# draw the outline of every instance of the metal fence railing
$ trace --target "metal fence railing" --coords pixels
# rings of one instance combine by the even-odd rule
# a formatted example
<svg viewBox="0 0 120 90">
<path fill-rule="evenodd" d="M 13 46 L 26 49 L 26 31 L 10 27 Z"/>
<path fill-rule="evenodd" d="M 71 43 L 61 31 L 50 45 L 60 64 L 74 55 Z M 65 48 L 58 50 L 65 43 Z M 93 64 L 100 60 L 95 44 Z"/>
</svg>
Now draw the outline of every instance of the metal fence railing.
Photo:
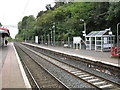
<svg viewBox="0 0 120 90">
<path fill-rule="evenodd" d="M 55 41 L 55 43 L 51 42 L 46 42 L 48 41 L 44 42 L 40 41 L 36 44 L 46 45 L 47 46 L 51 46 L 62 47 L 67 48 L 80 49 L 85 49 L 86 47 L 84 43 L 81 43 L 81 47 L 80 44 L 73 44 L 73 42 L 71 40 L 70 42 L 66 41 Z M 35 44 L 34 40 L 27 40 L 24 42 L 30 43 L 34 43 Z"/>
<path fill-rule="evenodd" d="M 34 42 L 36 41 L 32 40 L 25 40 L 24 42 L 37 44 L 48 46 L 62 47 L 66 48 L 79 49 L 86 49 L 88 47 L 83 43 L 82 42 L 80 47 L 80 44 L 73 44 L 73 41 L 67 42 L 69 41 L 55 41 L 55 43 L 46 41 L 44 42 L 40 41 L 37 43 Z M 117 47 L 117 44 L 113 44 L 112 48 L 113 47 Z M 119 49 L 119 53 L 120 51 L 120 44 L 119 42 L 119 48 L 118 46 Z M 111 49 L 108 50 L 109 52 L 110 50 Z M 105 51 L 106 51 L 106 50 L 102 50 Z"/>
</svg>

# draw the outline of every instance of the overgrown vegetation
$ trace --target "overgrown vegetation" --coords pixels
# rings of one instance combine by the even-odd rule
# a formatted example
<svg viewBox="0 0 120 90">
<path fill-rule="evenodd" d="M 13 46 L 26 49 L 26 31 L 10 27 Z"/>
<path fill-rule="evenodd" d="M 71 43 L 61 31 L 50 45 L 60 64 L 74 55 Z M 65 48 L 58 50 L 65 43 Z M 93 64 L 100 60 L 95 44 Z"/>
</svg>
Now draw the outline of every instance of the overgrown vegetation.
<svg viewBox="0 0 120 90">
<path fill-rule="evenodd" d="M 52 9 L 48 9 L 45 11 L 41 11 L 39 12 L 37 17 L 35 19 L 35 17 L 31 15 L 29 16 L 25 16 L 18 24 L 19 33 L 18 34 L 15 39 L 26 40 L 24 39 L 33 40 L 35 36 L 39 36 L 39 38 L 44 37 L 47 41 L 47 36 L 48 34 L 51 35 L 51 30 L 54 31 L 55 29 L 56 36 L 56 40 L 60 41 L 63 40 L 67 40 L 68 35 L 72 41 L 72 39 L 73 36 L 79 36 L 83 37 L 82 34 L 83 29 L 84 31 L 83 22 L 80 21 L 80 19 L 84 19 L 85 23 L 86 21 L 87 29 L 87 34 L 92 31 L 99 30 L 103 30 L 107 28 L 111 27 L 112 30 L 114 35 L 117 33 L 116 28 L 117 23 L 120 22 L 120 2 L 89 2 L 91 3 L 85 2 L 73 2 L 75 3 L 61 4 L 60 6 L 56 6 Z M 54 26 L 56 27 L 53 27 Z"/>
</svg>

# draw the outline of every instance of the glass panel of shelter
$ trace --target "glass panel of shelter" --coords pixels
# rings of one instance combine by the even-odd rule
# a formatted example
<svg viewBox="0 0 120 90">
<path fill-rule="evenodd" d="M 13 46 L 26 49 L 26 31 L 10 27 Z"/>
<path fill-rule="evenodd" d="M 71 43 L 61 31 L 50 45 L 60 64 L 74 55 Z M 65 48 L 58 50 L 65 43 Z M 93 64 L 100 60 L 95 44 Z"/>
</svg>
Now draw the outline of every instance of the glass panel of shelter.
<svg viewBox="0 0 120 90">
<path fill-rule="evenodd" d="M 102 40 L 101 42 L 102 38 L 103 37 L 96 37 L 96 47 L 95 45 L 96 49 L 96 50 L 101 51 L 102 49 L 102 42 L 101 44 Z"/>
<path fill-rule="evenodd" d="M 95 37 L 91 37 L 91 50 L 95 50 Z"/>
</svg>

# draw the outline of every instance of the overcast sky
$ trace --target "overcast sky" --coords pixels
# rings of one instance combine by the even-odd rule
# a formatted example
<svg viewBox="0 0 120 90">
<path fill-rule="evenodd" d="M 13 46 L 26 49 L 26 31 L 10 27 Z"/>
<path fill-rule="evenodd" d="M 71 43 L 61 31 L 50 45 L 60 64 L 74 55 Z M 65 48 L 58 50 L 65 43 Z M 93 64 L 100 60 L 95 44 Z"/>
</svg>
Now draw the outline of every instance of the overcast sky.
<svg viewBox="0 0 120 90">
<path fill-rule="evenodd" d="M 10 25 L 17 26 L 18 22 L 21 21 L 24 16 L 33 15 L 36 17 L 38 13 L 39 12 L 43 10 L 45 10 L 45 8 L 46 4 L 50 4 L 54 5 L 54 0 L 0 0 L 0 21 L 2 24 L 3 25 L 7 25 L 12 26 Z M 17 28 L 9 28 L 10 32 L 12 38 L 14 38 L 17 32 L 18 32 Z"/>
</svg>

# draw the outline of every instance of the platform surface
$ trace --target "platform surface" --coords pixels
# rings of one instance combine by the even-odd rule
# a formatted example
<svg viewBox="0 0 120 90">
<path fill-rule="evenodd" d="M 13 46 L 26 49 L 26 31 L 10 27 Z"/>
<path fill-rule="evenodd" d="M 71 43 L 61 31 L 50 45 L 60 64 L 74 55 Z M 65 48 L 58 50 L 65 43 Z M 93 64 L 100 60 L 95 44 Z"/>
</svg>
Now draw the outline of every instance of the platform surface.
<svg viewBox="0 0 120 90">
<path fill-rule="evenodd" d="M 1 75 L 0 80 L 0 84 L 2 88 L 26 88 L 25 82 L 22 75 L 20 68 L 20 66 L 17 59 L 18 59 L 16 56 L 16 51 L 15 51 L 13 43 L 9 43 L 8 46 L 3 47 L 5 48 L 0 49 L 1 50 L 0 55 L 2 60 L 0 61 L 2 61 L 1 64 L 0 77 Z"/>
<path fill-rule="evenodd" d="M 86 50 L 76 49 L 78 50 L 74 49 L 61 47 L 57 47 L 44 45 L 38 44 L 24 43 L 27 44 L 28 44 L 36 46 L 47 49 L 52 50 L 59 52 L 60 52 L 71 55 L 76 56 L 83 58 L 84 58 L 94 61 L 98 61 L 103 63 L 108 64 L 115 66 L 120 67 L 120 60 L 117 58 L 113 58 L 110 56 L 110 52 L 103 52 L 91 50 Z"/>
</svg>

